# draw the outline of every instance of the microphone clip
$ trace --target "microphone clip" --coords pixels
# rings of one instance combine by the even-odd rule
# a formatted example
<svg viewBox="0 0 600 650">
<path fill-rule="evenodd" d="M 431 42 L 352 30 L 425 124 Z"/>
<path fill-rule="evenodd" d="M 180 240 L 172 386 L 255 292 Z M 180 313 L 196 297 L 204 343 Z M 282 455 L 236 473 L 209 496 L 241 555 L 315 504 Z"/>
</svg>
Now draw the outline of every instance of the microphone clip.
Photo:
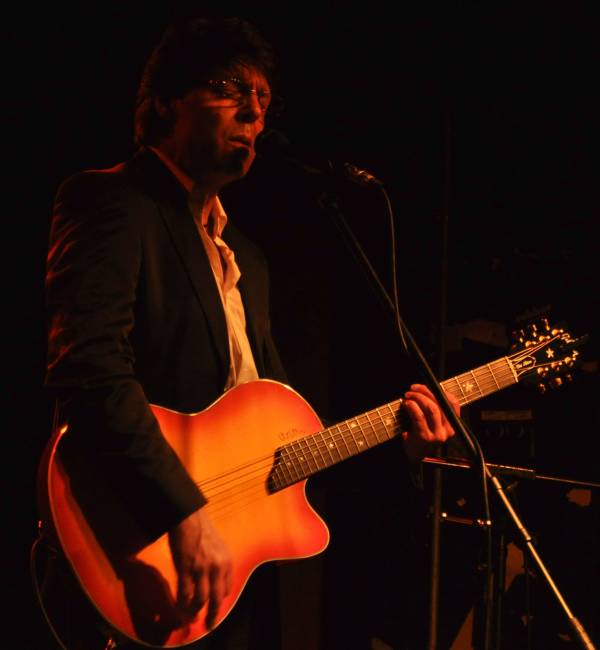
<svg viewBox="0 0 600 650">
<path fill-rule="evenodd" d="M 360 169 L 354 165 L 346 162 L 342 165 L 348 177 L 355 182 L 364 185 L 376 184 L 383 187 L 383 183 L 375 176 L 364 169 Z"/>
</svg>

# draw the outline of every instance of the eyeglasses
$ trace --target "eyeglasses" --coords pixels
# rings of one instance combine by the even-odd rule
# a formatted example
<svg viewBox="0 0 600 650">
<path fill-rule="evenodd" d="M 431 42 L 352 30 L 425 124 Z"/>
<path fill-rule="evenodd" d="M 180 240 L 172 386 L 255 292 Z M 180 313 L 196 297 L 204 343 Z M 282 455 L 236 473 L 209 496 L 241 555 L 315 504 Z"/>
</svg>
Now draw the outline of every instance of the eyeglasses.
<svg viewBox="0 0 600 650">
<path fill-rule="evenodd" d="M 263 114 L 268 113 L 272 115 L 280 113 L 283 107 L 283 101 L 278 95 L 273 95 L 267 90 L 258 90 L 253 88 L 238 78 L 228 78 L 226 79 L 211 79 L 205 82 L 213 91 L 218 98 L 225 100 L 229 100 L 231 106 L 235 106 L 239 105 L 252 94 L 256 95 L 258 102 Z"/>
</svg>

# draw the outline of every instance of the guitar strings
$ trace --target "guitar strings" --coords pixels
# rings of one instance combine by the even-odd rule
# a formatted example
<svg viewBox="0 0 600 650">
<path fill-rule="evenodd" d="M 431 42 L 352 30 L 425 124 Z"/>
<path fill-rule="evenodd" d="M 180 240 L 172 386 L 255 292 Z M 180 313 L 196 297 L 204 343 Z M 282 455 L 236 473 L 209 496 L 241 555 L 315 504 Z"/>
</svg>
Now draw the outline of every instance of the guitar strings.
<svg viewBox="0 0 600 650">
<path fill-rule="evenodd" d="M 324 461 L 323 451 L 330 453 L 330 448 L 329 444 L 333 442 L 336 446 L 340 441 L 346 442 L 348 432 L 354 437 L 349 424 L 355 421 L 359 423 L 362 418 L 376 434 L 374 426 L 382 423 L 381 409 L 388 407 L 393 403 L 368 412 L 309 435 L 282 446 L 280 450 L 286 450 L 315 439 L 320 435 L 322 439 L 320 442 L 308 442 L 304 450 L 321 452 Z M 458 388 L 450 385 L 445 386 L 447 391 L 455 396 L 461 405 L 463 405 L 499 388 L 498 381 L 486 381 L 478 382 L 475 378 L 481 395 L 475 395 L 471 393 L 470 397 L 465 396 L 458 383 Z M 267 463 L 267 467 L 272 465 L 274 455 L 270 455 L 252 460 L 231 470 L 226 474 L 216 475 L 206 480 L 204 484 L 206 488 L 217 481 L 228 480 L 230 476 L 246 469 L 250 469 L 263 463 Z M 511 371 L 504 373 L 505 377 L 515 378 Z M 466 373 L 458 378 L 463 377 L 470 377 L 472 373 Z M 370 418 L 370 414 L 376 414 L 377 418 Z M 324 434 L 333 434 L 325 439 Z"/>
<path fill-rule="evenodd" d="M 320 453 L 324 461 L 329 465 L 337 461 L 329 459 L 333 462 L 327 462 L 322 452 L 324 451 L 331 455 L 331 443 L 338 444 L 342 440 L 346 445 L 347 433 L 353 433 L 348 426 L 350 422 L 365 420 L 376 435 L 382 429 L 376 430 L 374 425 L 382 424 L 383 419 L 380 412 L 381 407 L 356 417 L 305 437 L 283 446 L 280 450 L 288 450 L 314 439 L 321 434 L 322 441 L 305 444 L 302 452 L 311 451 L 314 455 L 315 450 Z M 258 458 L 236 468 L 226 474 L 214 476 L 204 483 L 207 487 L 211 484 L 224 479 L 231 481 L 230 476 L 244 469 L 255 467 L 263 469 L 272 465 L 273 455 Z M 453 393 L 461 405 L 473 400 L 473 396 L 467 397 L 453 387 L 449 387 L 448 392 Z M 486 383 L 488 387 L 498 387 L 497 382 L 477 382 L 480 388 Z M 377 418 L 370 418 L 370 414 L 377 414 Z M 334 433 L 325 439 L 324 434 Z M 506 376 L 512 377 L 512 373 L 505 373 Z M 267 465 L 261 466 L 264 461 Z M 463 376 L 469 376 L 469 372 Z M 484 391 L 479 391 L 483 393 L 490 391 Z"/>
<path fill-rule="evenodd" d="M 276 491 L 303 480 L 320 470 L 333 465 L 362 451 L 359 446 L 366 443 L 368 449 L 396 436 L 400 427 L 399 419 L 395 417 L 391 434 L 388 426 L 389 416 L 382 416 L 381 410 L 386 409 L 393 413 L 392 404 L 401 409 L 402 400 L 398 400 L 299 439 L 280 447 L 278 459 L 273 453 L 247 462 L 223 474 L 212 477 L 199 485 L 208 498 L 208 505 L 217 517 L 224 515 L 230 508 L 249 503 L 263 496 L 267 490 L 267 472 L 281 470 L 275 481 Z M 508 357 L 504 357 L 442 382 L 443 389 L 455 397 L 461 406 L 519 381 L 511 361 L 529 356 L 550 343 L 545 340 Z M 362 438 L 358 443 L 355 435 L 357 426 Z M 352 444 L 356 447 L 353 454 L 350 448 Z M 345 453 L 340 447 L 341 442 L 345 447 Z M 335 459 L 332 450 L 340 457 Z M 315 467 L 311 468 L 311 460 Z"/>
<path fill-rule="evenodd" d="M 264 497 L 266 490 L 265 472 L 269 471 L 273 466 L 273 457 L 269 456 L 246 465 L 243 469 L 252 468 L 241 476 L 235 476 L 236 471 L 222 476 L 227 479 L 221 482 L 219 489 L 210 494 L 206 492 L 209 502 L 207 506 L 215 520 L 226 519 L 233 510 L 244 507 Z M 383 417 L 376 420 L 372 418 L 370 422 L 371 431 L 368 435 L 371 439 L 375 436 L 376 444 L 381 444 L 380 436 L 384 434 L 387 440 L 398 434 L 399 426 L 394 426 L 394 433 L 390 437 L 387 425 L 383 424 Z M 284 487 L 301 481 L 314 472 L 295 469 L 295 476 L 288 470 L 289 479 L 285 483 Z M 328 439 L 336 441 L 336 445 L 349 433 L 353 433 L 347 425 L 344 430 L 340 430 Z M 318 443 L 311 446 L 312 450 L 317 449 L 323 458 L 322 449 L 326 450 L 330 456 L 332 452 L 327 445 Z M 326 466 L 333 464 L 336 460 L 331 457 L 331 462 L 326 462 Z M 335 429 L 339 429 L 340 425 L 336 425 Z"/>
<path fill-rule="evenodd" d="M 396 436 L 400 427 L 396 423 L 390 436 L 389 428 L 380 412 L 383 406 L 369 412 L 292 442 L 282 447 L 279 451 L 292 452 L 287 461 L 287 475 L 283 487 L 300 481 L 314 473 L 311 462 L 315 464 L 317 471 L 343 460 L 353 454 L 344 455 L 337 447 L 342 441 L 349 453 L 348 439 L 356 446 L 355 429 L 350 428 L 350 423 L 363 422 L 368 424 L 369 431 L 361 430 L 366 441 L 375 437 L 376 445 L 386 441 L 379 438 L 383 434 L 387 440 Z M 227 473 L 210 478 L 200 486 L 208 498 L 211 511 L 217 517 L 225 515 L 230 509 L 247 504 L 263 496 L 267 490 L 265 472 L 273 469 L 275 460 L 273 453 L 243 464 Z M 473 378 L 481 395 L 497 390 L 504 381 L 499 374 L 492 380 L 477 380 L 473 370 L 443 384 L 444 388 L 455 396 L 461 406 L 478 397 L 472 393 L 469 397 L 465 396 L 461 387 L 460 378 Z M 502 374 L 514 384 L 514 374 L 509 370 Z M 336 460 L 332 455 L 331 444 L 335 447 L 340 458 Z M 304 459 L 301 466 L 296 461 L 300 458 Z M 293 476 L 288 463 L 292 461 Z M 320 463 L 318 455 L 325 467 L 319 467 Z M 374 413 L 378 417 L 369 417 Z M 457 386 L 450 386 L 450 381 Z M 326 458 L 324 452 L 328 455 L 330 459 Z M 316 440 L 320 435 L 321 441 Z"/>
<path fill-rule="evenodd" d="M 295 447 L 305 443 L 305 448 L 301 450 L 303 463 L 307 451 L 311 452 L 317 470 L 325 468 L 354 454 L 343 457 L 338 448 L 341 440 L 349 451 L 347 434 L 350 430 L 349 422 L 359 422 L 360 418 L 367 419 L 370 427 L 375 435 L 378 444 L 383 441 L 378 440 L 378 430 L 374 427 L 382 422 L 380 409 L 385 407 L 379 408 L 305 437 L 283 446 L 279 451 L 287 453 L 290 449 L 296 453 Z M 506 386 L 515 383 L 516 377 L 507 357 L 505 357 L 445 381 L 442 386 L 457 398 L 459 404 L 463 405 Z M 228 483 L 240 481 L 234 474 L 245 469 L 261 472 L 273 467 L 274 455 L 270 455 L 249 462 L 225 474 L 208 479 L 203 485 L 208 492 L 208 485 L 217 481 L 222 481 L 220 485 L 215 486 L 215 495 L 226 494 L 234 488 L 226 488 L 220 492 L 216 491 L 218 487 L 223 487 Z M 313 473 L 308 460 L 306 460 L 309 472 L 304 469 L 300 472 L 292 465 L 297 477 L 293 477 L 288 469 L 289 478 L 282 487 L 302 480 Z M 467 397 L 462 389 L 463 380 L 474 379 L 478 392 L 471 392 Z M 518 355 L 530 354 L 548 342 L 543 342 Z M 338 452 L 340 458 L 336 461 L 331 454 L 332 445 Z M 324 463 L 324 467 L 320 469 L 317 457 L 317 451 Z M 494 374 L 493 367 L 501 366 L 505 369 Z M 369 413 L 376 413 L 379 419 L 370 419 Z M 313 442 L 319 434 L 321 438 L 321 442 Z M 330 457 L 329 463 L 324 455 L 324 450 Z M 357 443 L 352 432 L 352 442 Z M 327 438 L 323 434 L 330 434 Z M 292 455 L 289 460 L 294 460 Z"/>
<path fill-rule="evenodd" d="M 265 495 L 266 489 L 265 473 L 273 466 L 273 457 L 269 456 L 249 464 L 245 467 L 255 466 L 250 472 L 246 472 L 244 480 L 240 480 L 234 476 L 235 472 L 228 474 L 226 483 L 230 483 L 230 487 L 213 492 L 211 497 L 210 492 L 204 492 L 209 500 L 207 506 L 210 506 L 211 515 L 217 519 L 225 517 L 235 508 L 246 506 L 250 503 L 259 499 Z M 289 485 L 301 481 L 305 476 L 290 477 Z M 378 422 L 373 421 L 372 425 L 382 425 L 383 419 Z M 378 427 L 380 432 L 386 430 L 386 425 Z M 375 435 L 377 435 L 376 426 L 374 426 Z"/>
</svg>

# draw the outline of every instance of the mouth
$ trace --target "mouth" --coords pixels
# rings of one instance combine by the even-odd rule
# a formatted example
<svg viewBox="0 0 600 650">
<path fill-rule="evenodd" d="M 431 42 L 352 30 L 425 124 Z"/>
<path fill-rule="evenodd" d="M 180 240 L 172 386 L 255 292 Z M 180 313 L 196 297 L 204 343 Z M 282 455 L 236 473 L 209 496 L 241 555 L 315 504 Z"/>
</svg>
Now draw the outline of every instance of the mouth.
<svg viewBox="0 0 600 650">
<path fill-rule="evenodd" d="M 246 136 L 240 135 L 241 136 L 236 136 L 229 138 L 229 142 L 233 143 L 235 145 L 245 147 L 243 148 L 252 149 L 253 145 L 252 139 Z"/>
</svg>

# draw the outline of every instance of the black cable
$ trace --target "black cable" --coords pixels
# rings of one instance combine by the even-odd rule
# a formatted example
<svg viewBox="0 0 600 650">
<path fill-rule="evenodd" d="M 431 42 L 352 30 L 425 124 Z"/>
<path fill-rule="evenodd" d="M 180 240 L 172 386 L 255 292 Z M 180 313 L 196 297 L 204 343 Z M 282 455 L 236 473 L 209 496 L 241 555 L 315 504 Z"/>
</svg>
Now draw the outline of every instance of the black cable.
<svg viewBox="0 0 600 650">
<path fill-rule="evenodd" d="M 38 536 L 32 545 L 30 552 L 30 575 L 32 582 L 33 590 L 40 607 L 43 616 L 52 635 L 55 639 L 62 650 L 69 650 L 63 642 L 53 624 L 44 604 L 39 582 L 38 580 L 36 567 L 39 550 L 39 548 L 43 540 L 42 536 Z M 47 543 L 45 548 L 48 548 Z"/>
</svg>

